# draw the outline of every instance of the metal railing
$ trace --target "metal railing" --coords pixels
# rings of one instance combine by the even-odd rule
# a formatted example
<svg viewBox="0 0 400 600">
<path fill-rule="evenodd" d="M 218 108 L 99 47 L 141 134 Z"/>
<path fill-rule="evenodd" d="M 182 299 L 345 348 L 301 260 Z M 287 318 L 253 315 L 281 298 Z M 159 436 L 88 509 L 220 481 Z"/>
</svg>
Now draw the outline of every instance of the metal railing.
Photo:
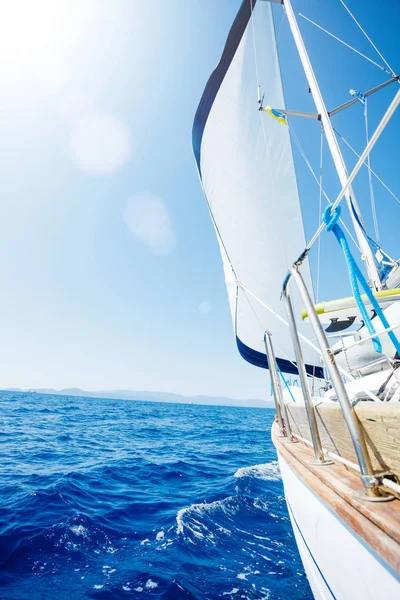
<svg viewBox="0 0 400 600">
<path fill-rule="evenodd" d="M 300 379 L 302 392 L 303 394 L 312 439 L 314 455 L 314 460 L 315 464 L 323 465 L 332 464 L 326 461 L 324 455 L 316 418 L 316 414 L 307 380 L 307 374 L 301 346 L 295 320 L 293 308 L 290 296 L 289 279 L 287 279 L 287 286 L 285 283 L 284 296 L 285 306 L 289 324 L 290 331 L 295 352 L 296 361 Z"/>
<path fill-rule="evenodd" d="M 295 264 L 285 279 L 283 287 L 283 296 L 301 384 L 310 432 L 312 441 L 308 443 L 313 447 L 314 457 L 312 464 L 319 466 L 327 465 L 333 463 L 328 453 L 322 446 L 315 409 L 308 383 L 306 369 L 295 318 L 290 290 L 292 281 L 295 283 L 307 313 L 326 368 L 328 372 L 353 444 L 358 464 L 356 470 L 360 471 L 360 477 L 365 489 L 364 500 L 381 501 L 393 499 L 393 497 L 381 491 L 379 487 L 382 483 L 382 477 L 375 473 L 372 464 L 361 425 L 350 401 L 339 369 L 335 361 L 335 356 L 329 345 L 326 335 L 317 315 L 312 298 L 299 270 L 300 264 Z M 270 332 L 265 332 L 264 339 L 281 434 L 286 436 L 290 439 L 299 437 L 291 433 L 287 411 L 283 396 Z"/>
<path fill-rule="evenodd" d="M 293 441 L 290 429 L 290 424 L 287 413 L 286 405 L 283 398 L 282 388 L 272 343 L 272 334 L 267 330 L 264 334 L 264 341 L 269 368 L 273 393 L 277 414 L 279 427 L 281 435 L 287 438 L 289 442 Z"/>
<path fill-rule="evenodd" d="M 291 280 L 295 282 L 314 331 L 315 338 L 334 389 L 355 450 L 361 479 L 365 489 L 364 498 L 368 500 L 388 500 L 393 498 L 381 490 L 380 486 L 385 485 L 385 480 L 390 482 L 388 475 L 375 473 L 372 464 L 361 425 L 350 401 L 334 353 L 330 347 L 299 268 L 325 227 L 322 221 L 319 227 L 287 275 L 283 287 L 283 295 L 304 399 L 314 454 L 314 463 L 321 466 L 328 464 L 321 442 L 316 413 L 307 380 L 307 375 L 300 342 L 300 335 L 297 329 L 290 293 Z M 400 103 L 400 90 L 399 90 L 364 149 L 352 171 L 342 182 L 342 189 L 331 206 L 331 217 L 335 212 L 336 208 L 348 192 L 353 181 Z M 270 369 L 278 416 L 282 421 L 282 431 L 286 431 L 287 437 L 292 438 L 289 422 L 281 388 L 270 334 L 266 331 L 265 344 Z M 299 43 L 302 47 L 302 42 L 293 13 L 289 14 Z M 302 59 L 306 69 L 313 75 L 304 47 Z M 319 98 L 318 102 L 325 108 L 315 81 L 315 95 Z M 395 327 L 383 332 L 376 332 L 376 337 L 387 333 Z M 373 393 L 366 392 L 372 399 L 377 400 Z M 329 115 L 325 112 L 326 122 L 329 123 Z M 332 133 L 330 124 L 326 129 Z M 392 489 L 398 484 L 391 483 Z M 290 2 L 286 8 L 290 8 Z"/>
<path fill-rule="evenodd" d="M 384 335 L 397 329 L 400 327 L 400 324 L 396 324 L 396 325 L 386 328 L 380 330 L 368 336 L 364 337 L 359 337 L 355 342 L 339 350 L 341 351 L 346 350 L 346 351 L 359 345 L 372 340 L 379 335 L 380 336 Z M 358 332 L 353 332 L 348 334 L 348 336 L 353 335 Z"/>
</svg>

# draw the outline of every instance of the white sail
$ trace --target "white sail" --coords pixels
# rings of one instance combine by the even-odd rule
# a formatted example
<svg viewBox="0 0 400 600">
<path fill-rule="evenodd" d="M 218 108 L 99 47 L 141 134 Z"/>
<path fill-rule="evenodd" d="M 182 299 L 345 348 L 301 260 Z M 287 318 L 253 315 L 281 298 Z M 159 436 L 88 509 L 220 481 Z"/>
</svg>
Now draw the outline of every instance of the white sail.
<svg viewBox="0 0 400 600">
<path fill-rule="evenodd" d="M 296 373 L 295 359 L 288 327 L 282 320 L 287 320 L 280 296 L 285 275 L 305 246 L 305 237 L 288 128 L 264 112 L 258 111 L 257 96 L 258 84 L 265 97 L 264 104 L 278 110 L 285 107 L 270 3 L 259 0 L 244 0 L 229 35 L 220 61 L 207 83 L 195 117 L 193 129 L 193 148 L 200 176 L 220 245 L 239 352 L 246 360 L 259 366 L 268 367 L 263 342 L 264 331 L 269 330 L 272 334 L 279 365 L 283 372 Z M 304 354 L 308 372 L 322 376 L 318 355 L 304 346 Z M 311 276 L 308 264 L 301 270 L 311 290 Z M 309 336 L 308 327 L 299 323 L 299 330 Z"/>
</svg>

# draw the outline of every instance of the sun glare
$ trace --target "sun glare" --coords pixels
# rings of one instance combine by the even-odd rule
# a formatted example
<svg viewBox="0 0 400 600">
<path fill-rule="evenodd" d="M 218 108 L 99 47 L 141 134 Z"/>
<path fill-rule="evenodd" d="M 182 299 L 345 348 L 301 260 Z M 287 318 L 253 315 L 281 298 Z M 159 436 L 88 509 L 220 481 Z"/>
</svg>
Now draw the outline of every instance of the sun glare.
<svg viewBox="0 0 400 600">
<path fill-rule="evenodd" d="M 89 4 L 72 1 L 68 2 L 61 0 L 54 1 L 46 0 L 39 0 L 34 2 L 29 0 L 15 0 L 8 2 L 3 2 L 0 24 L 0 47 L 2 76 L 19 77 L 29 77 L 47 84 L 57 90 L 63 89 L 69 84 L 70 74 L 68 66 L 68 51 L 87 20 Z"/>
</svg>

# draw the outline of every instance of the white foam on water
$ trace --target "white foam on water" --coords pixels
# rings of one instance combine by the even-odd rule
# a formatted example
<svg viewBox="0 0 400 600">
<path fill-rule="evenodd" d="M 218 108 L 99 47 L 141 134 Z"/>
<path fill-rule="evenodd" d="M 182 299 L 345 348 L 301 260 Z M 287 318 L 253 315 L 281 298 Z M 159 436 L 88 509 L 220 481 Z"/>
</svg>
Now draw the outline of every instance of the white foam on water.
<svg viewBox="0 0 400 600">
<path fill-rule="evenodd" d="M 99 590 L 103 589 L 104 585 L 96 584 L 94 586 L 93 584 L 93 589 L 98 590 Z"/>
<path fill-rule="evenodd" d="M 231 530 L 228 529 L 220 525 L 217 526 L 218 531 L 225 534 L 229 536 L 232 534 Z"/>
<path fill-rule="evenodd" d="M 143 588 L 139 586 L 140 587 L 134 588 L 134 591 L 139 592 L 139 593 L 143 591 Z"/>
<path fill-rule="evenodd" d="M 148 579 L 145 585 L 146 588 L 150 589 L 154 589 L 158 587 L 158 584 L 150 579 Z"/>
<path fill-rule="evenodd" d="M 256 498 L 253 503 L 253 506 L 258 509 L 264 511 L 268 511 L 269 516 L 278 519 L 280 518 L 277 515 L 273 513 L 269 510 L 270 506 L 270 502 L 264 499 L 260 498 Z"/>
<path fill-rule="evenodd" d="M 75 525 L 70 527 L 70 531 L 76 535 L 77 536 L 87 537 L 88 530 L 82 525 Z"/>
<path fill-rule="evenodd" d="M 240 478 L 251 477 L 259 479 L 266 481 L 277 481 L 281 480 L 281 476 L 278 461 L 274 461 L 265 464 L 261 464 L 245 467 L 241 467 L 235 472 L 234 477 L 239 479 Z"/>
<path fill-rule="evenodd" d="M 238 575 L 237 573 L 237 578 L 243 580 L 247 580 L 247 574 L 245 573 L 239 573 Z"/>
<path fill-rule="evenodd" d="M 229 595 L 233 595 L 237 593 L 239 590 L 239 588 L 233 588 L 232 590 L 228 592 L 225 592 L 221 595 L 224 596 Z"/>
<path fill-rule="evenodd" d="M 159 541 L 163 540 L 165 535 L 164 531 L 159 531 L 156 536 L 156 540 Z"/>
<path fill-rule="evenodd" d="M 150 539 L 147 538 L 143 540 L 140 543 L 140 545 L 150 544 L 151 543 Z"/>
<path fill-rule="evenodd" d="M 193 504 L 190 506 L 179 510 L 176 516 L 177 525 L 176 534 L 183 534 L 185 528 L 190 530 L 197 538 L 204 538 L 204 534 L 199 531 L 200 528 L 204 530 L 209 531 L 207 527 L 203 523 L 196 520 L 193 516 L 201 517 L 205 513 L 212 512 L 219 509 L 226 514 L 232 514 L 232 509 L 229 509 L 226 502 L 236 498 L 228 497 L 227 498 L 209 503 L 203 502 L 204 503 Z M 184 522 L 185 517 L 190 514 L 192 517 L 192 522 L 189 524 Z M 210 533 L 208 534 L 212 537 L 215 537 Z M 230 533 L 227 529 L 226 531 Z"/>
<path fill-rule="evenodd" d="M 263 536 L 262 536 L 252 533 L 251 536 L 257 539 L 268 541 L 270 541 L 270 538 Z"/>
</svg>

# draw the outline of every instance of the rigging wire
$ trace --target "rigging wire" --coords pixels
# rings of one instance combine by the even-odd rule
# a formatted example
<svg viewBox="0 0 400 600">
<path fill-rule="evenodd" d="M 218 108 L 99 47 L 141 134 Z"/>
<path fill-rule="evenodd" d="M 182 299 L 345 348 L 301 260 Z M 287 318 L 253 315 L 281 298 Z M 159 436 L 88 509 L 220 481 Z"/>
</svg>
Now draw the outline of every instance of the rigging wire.
<svg viewBox="0 0 400 600">
<path fill-rule="evenodd" d="M 320 130 L 320 151 L 319 174 L 319 192 L 318 225 L 320 225 L 322 220 L 322 200 L 323 168 L 323 142 L 324 134 L 323 125 L 321 121 Z M 317 250 L 317 268 L 316 291 L 316 302 L 319 303 L 320 279 L 321 251 L 321 235 L 318 239 Z M 314 386 L 315 378 L 313 378 L 313 382 L 312 395 L 314 395 Z"/>
<path fill-rule="evenodd" d="M 317 23 L 304 15 L 303 13 L 297 12 L 298 15 L 310 23 L 342 44 L 374 65 L 388 74 L 394 77 L 392 69 L 389 71 L 384 67 L 375 61 L 352 46 L 326 29 L 321 26 Z M 387 64 L 385 60 L 385 64 Z"/>
<path fill-rule="evenodd" d="M 289 323 L 278 314 L 265 303 L 256 295 L 253 293 L 239 281 L 236 281 L 236 285 L 246 292 L 256 300 L 279 320 L 289 328 Z M 323 354 L 321 349 L 313 343 L 310 339 L 305 336 L 300 332 L 298 332 L 300 338 L 310 347 L 314 350 L 321 356 Z M 351 381 L 359 381 L 345 369 L 338 364 L 338 368 L 342 375 Z M 377 401 L 381 401 L 378 397 L 369 390 L 365 388 L 366 389 L 362 389 L 372 400 Z M 325 224 L 322 225 L 325 227 Z"/>
<path fill-rule="evenodd" d="M 276 214 L 278 218 L 280 233 L 286 267 L 289 268 L 289 263 L 286 250 L 286 246 L 284 242 L 283 228 L 281 216 L 279 209 L 279 205 L 277 200 L 277 196 L 274 175 L 271 162 L 270 155 L 264 119 L 261 111 L 259 111 L 265 146 L 267 159 L 271 178 Z M 256 44 L 255 31 L 253 13 L 253 0 L 250 0 L 252 13 L 251 18 L 254 56 L 257 85 L 257 96 L 259 93 L 260 87 L 260 83 L 258 62 Z"/>
<path fill-rule="evenodd" d="M 336 40 L 384 71 L 392 76 L 395 76 L 392 68 L 385 58 L 349 9 L 343 0 L 339 0 L 342 5 L 378 55 L 386 66 L 387 69 L 338 37 L 301 13 L 296 13 L 301 17 Z M 368 179 L 372 214 L 373 218 L 375 236 L 378 242 L 379 240 L 379 229 L 376 208 L 373 186 L 372 175 L 372 170 L 370 164 L 370 153 L 367 156 Z M 367 100 L 365 97 L 364 102 L 364 111 L 366 138 L 367 146 L 369 141 L 368 124 L 368 115 Z M 399 201 L 392 192 L 390 192 L 392 196 L 394 196 L 397 201 Z M 387 185 L 383 184 L 387 190 Z"/>
<path fill-rule="evenodd" d="M 372 214 L 373 218 L 374 228 L 376 240 L 378 243 L 380 240 L 378 222 L 375 201 L 370 162 L 370 154 L 368 154 L 367 158 L 368 176 L 370 196 Z M 364 112 L 365 123 L 366 139 L 366 145 L 369 141 L 368 122 L 368 101 L 365 97 Z"/>
<path fill-rule="evenodd" d="M 322 220 L 322 202 L 323 168 L 323 146 L 324 132 L 322 123 L 320 128 L 321 132 L 320 137 L 320 152 L 319 175 L 319 198 L 318 221 L 318 225 L 320 225 Z M 316 302 L 319 303 L 320 276 L 321 248 L 321 235 L 318 239 L 317 254 L 317 271 L 316 294 Z"/>
<path fill-rule="evenodd" d="M 286 16 L 286 11 L 284 7 L 283 5 L 283 7 L 282 16 L 280 22 L 277 33 L 276 34 L 276 46 L 278 46 L 278 44 L 282 28 L 282 26 Z"/>
<path fill-rule="evenodd" d="M 305 153 L 295 132 L 292 125 L 291 125 L 288 120 L 289 130 L 298 149 L 313 177 L 317 184 L 320 185 L 318 178 L 313 169 Z M 342 218 L 340 218 L 340 222 L 355 245 L 360 252 L 362 252 L 356 240 L 344 222 Z M 329 204 L 331 204 L 331 201 L 322 186 L 321 191 L 323 195 Z M 320 224 L 320 228 L 323 226 Z"/>
<path fill-rule="evenodd" d="M 348 189 L 364 163 L 368 155 L 371 151 L 383 131 L 400 103 L 400 90 L 399 90 L 376 129 L 369 142 L 361 155 L 354 168 L 331 207 L 331 214 L 334 212 L 335 208 L 339 205 Z M 324 224 L 321 224 L 317 231 L 308 243 L 302 255 L 302 257 L 306 255 L 324 229 Z"/>
<path fill-rule="evenodd" d="M 388 192 L 400 205 L 400 198 L 396 196 L 393 192 L 377 174 L 367 163 L 368 162 L 364 162 L 364 164 L 370 171 L 374 176 Z M 340 134 L 336 128 L 334 128 L 335 133 L 354 154 L 357 158 L 360 158 L 360 156 L 357 152 L 344 137 Z"/>
<path fill-rule="evenodd" d="M 331 206 L 331 212 L 339 204 L 345 193 L 376 141 L 399 102 L 398 94 L 397 95 L 366 147 L 356 166 L 335 201 Z M 286 325 L 289 325 L 285 320 L 242 284 L 237 280 L 236 285 L 255 299 L 278 319 Z M 253 40 L 253 44 L 257 85 L 259 89 L 259 73 L 256 46 L 254 20 L 251 18 L 252 24 Z M 352 50 L 384 71 L 387 72 L 385 68 L 341 40 L 329 32 L 325 30 L 324 31 Z M 321 222 L 320 226 L 312 239 L 306 247 L 307 252 L 319 236 L 324 226 Z M 261 113 L 260 114 L 266 147 L 268 161 L 271 168 L 269 151 L 264 123 Z M 300 334 L 301 338 L 310 346 L 320 354 L 321 352 L 309 339 Z M 339 367 L 341 372 L 348 378 L 354 381 L 354 378 L 342 368 Z M 319 182 L 303 152 L 302 154 L 318 184 Z M 377 400 L 376 396 L 368 390 L 364 390 L 373 400 Z M 322 181 L 319 185 L 320 189 L 320 198 L 323 192 L 326 198 L 328 196 L 322 191 Z M 276 203 L 276 197 L 274 181 L 273 184 L 275 201 Z M 253 9 L 253 0 L 250 0 L 252 11 Z M 285 258 L 287 263 L 285 248 L 284 246 Z M 315 25 L 321 29 L 323 28 L 312 22 Z"/>
<path fill-rule="evenodd" d="M 371 45 L 390 71 L 391 76 L 395 76 L 393 70 L 382 54 L 378 49 L 371 39 L 352 13 L 347 6 L 344 1 L 345 0 L 339 0 L 342 5 L 359 28 L 366 38 Z"/>
<path fill-rule="evenodd" d="M 254 6 L 253 5 L 253 0 L 250 0 L 251 8 L 251 15 L 250 19 L 252 24 L 252 31 L 254 59 L 255 61 L 256 78 L 257 82 L 258 90 L 260 89 L 260 81 L 258 64 L 256 46 L 255 35 L 255 31 L 253 15 Z"/>
<path fill-rule="evenodd" d="M 260 113 L 261 123 L 266 150 L 267 158 L 271 174 L 271 178 L 273 187 L 274 198 L 277 212 L 279 219 L 279 223 L 283 248 L 285 259 L 286 267 L 289 268 L 289 264 L 286 252 L 286 247 L 284 242 L 283 229 L 278 206 L 275 184 L 271 163 L 266 130 L 263 116 L 261 112 Z M 272 313 L 276 317 L 282 322 L 288 325 L 288 323 L 274 311 L 253 294 L 239 282 L 237 280 L 237 289 L 240 287 L 246 299 L 261 327 L 264 328 L 250 301 L 246 293 L 253 297 Z M 251 18 L 252 26 L 253 47 L 257 85 L 258 100 L 260 100 L 261 94 L 259 71 L 256 42 L 254 20 L 255 19 Z M 286 12 L 284 12 L 281 19 L 278 32 L 278 36 L 275 36 L 275 43 L 277 47 L 277 44 Z M 297 365 L 287 356 L 285 352 L 280 353 L 292 364 L 297 368 Z M 250 0 L 251 8 L 253 17 L 253 0 Z"/>
<path fill-rule="evenodd" d="M 242 292 L 251 310 L 261 329 L 261 330 L 265 330 L 265 325 L 261 321 L 254 308 L 247 294 L 249 293 L 252 296 L 257 300 L 259 299 L 241 284 L 237 283 L 237 290 L 241 289 Z M 278 342 L 277 344 L 275 339 L 274 344 L 275 348 L 280 356 L 282 356 L 289 362 L 297 369 L 297 365 L 280 347 Z M 314 375 L 310 375 L 307 371 L 307 377 L 314 377 Z M 279 316 L 271 310 L 273 309 L 269 309 L 275 316 Z M 326 379 L 320 378 L 323 381 L 328 382 L 330 381 Z M 281 320 L 286 323 L 282 318 Z M 265 307 L 267 306 L 262 303 Z M 278 364 L 277 366 L 280 371 Z"/>
</svg>

